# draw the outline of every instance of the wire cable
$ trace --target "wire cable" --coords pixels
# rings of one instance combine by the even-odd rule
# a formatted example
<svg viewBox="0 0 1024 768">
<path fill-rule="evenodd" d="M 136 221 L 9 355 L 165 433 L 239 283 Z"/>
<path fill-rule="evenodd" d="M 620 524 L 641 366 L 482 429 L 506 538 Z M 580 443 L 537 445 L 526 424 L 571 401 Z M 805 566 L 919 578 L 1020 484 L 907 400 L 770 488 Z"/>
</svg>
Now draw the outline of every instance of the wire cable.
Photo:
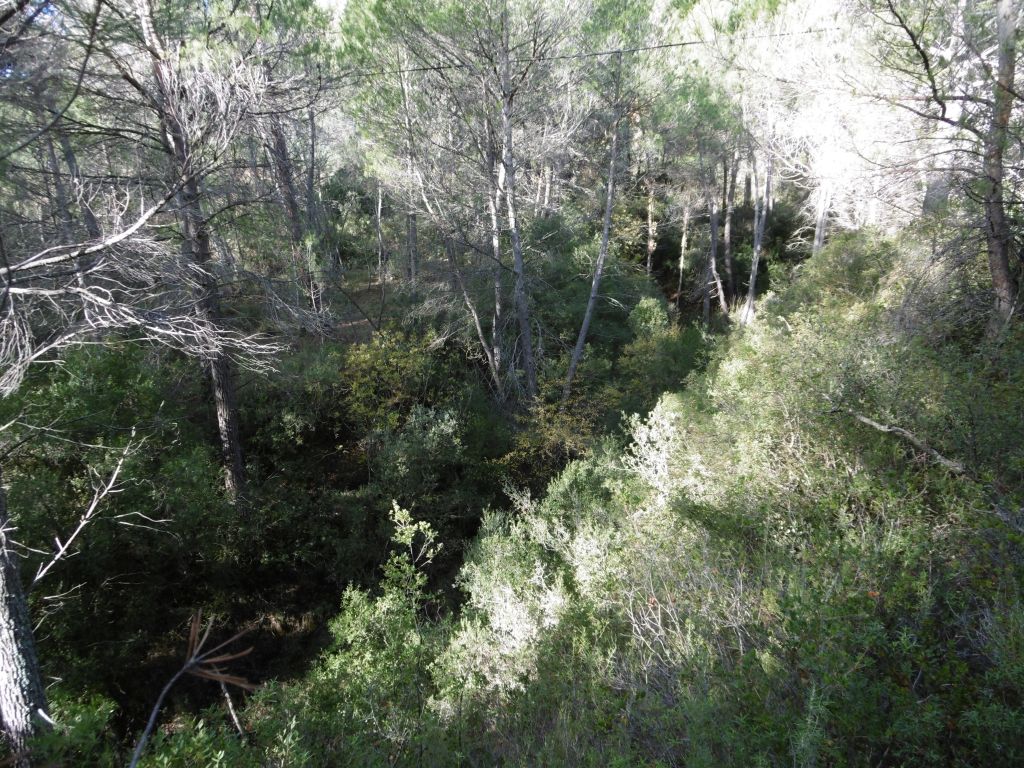
<svg viewBox="0 0 1024 768">
<path fill-rule="evenodd" d="M 708 45 L 715 41 L 699 39 L 653 45 L 611 49 L 596 51 L 588 51 L 531 58 L 513 58 L 513 63 L 520 64 L 550 61 L 582 59 L 629 53 L 634 53 L 704 45 Z M 462 63 L 430 65 L 389 70 L 352 70 L 349 75 L 362 76 L 441 71 L 467 68 L 472 65 Z M 840 27 L 832 27 L 759 35 L 737 36 L 723 36 L 730 40 L 751 40 L 789 37 L 816 34 L 840 30 Z"/>
</svg>

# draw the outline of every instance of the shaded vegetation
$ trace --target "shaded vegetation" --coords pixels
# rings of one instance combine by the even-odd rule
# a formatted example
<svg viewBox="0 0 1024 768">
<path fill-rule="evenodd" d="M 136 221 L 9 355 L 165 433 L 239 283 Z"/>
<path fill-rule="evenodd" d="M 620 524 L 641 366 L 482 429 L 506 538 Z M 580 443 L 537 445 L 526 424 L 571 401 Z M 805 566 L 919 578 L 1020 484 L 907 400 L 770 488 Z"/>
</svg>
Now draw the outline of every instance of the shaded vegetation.
<svg viewBox="0 0 1024 768">
<path fill-rule="evenodd" d="M 398 511 L 377 535 L 394 539 L 380 582 L 346 589 L 319 662 L 298 680 L 269 684 L 247 702 L 243 718 L 252 743 L 242 742 L 218 713 L 159 736 L 150 765 L 446 765 L 450 764 L 575 765 L 936 765 L 1010 764 L 1021 758 L 1021 621 L 1021 456 L 1021 353 L 1024 341 L 1017 333 L 965 356 L 962 337 L 938 340 L 906 326 L 914 248 L 860 234 L 837 239 L 769 299 L 760 324 L 719 341 L 706 370 L 692 369 L 685 388 L 662 397 L 648 416 L 629 419 L 620 438 L 607 438 L 557 474 L 538 497 L 516 491 L 511 508 L 497 491 L 457 578 L 463 604 L 456 615 L 429 584 L 445 567 L 444 550 L 470 536 L 438 510 L 458 508 L 460 454 L 473 438 L 451 411 L 416 404 L 398 431 L 387 432 L 388 486 L 431 501 L 412 514 Z M 643 300 L 629 316 L 634 338 L 619 363 L 652 369 L 692 348 L 654 300 Z M 61 740 L 62 759 L 116 754 L 97 725 L 113 711 L 107 703 L 60 700 L 64 720 L 80 723 L 82 744 Z M 908 430 L 968 467 L 957 477 L 903 441 L 856 422 L 846 409 Z M 288 541 L 287 551 L 325 553 L 323 540 Z M 446 444 L 444 464 L 423 460 L 435 440 Z M 930 301 L 957 302 L 948 291 Z"/>
</svg>

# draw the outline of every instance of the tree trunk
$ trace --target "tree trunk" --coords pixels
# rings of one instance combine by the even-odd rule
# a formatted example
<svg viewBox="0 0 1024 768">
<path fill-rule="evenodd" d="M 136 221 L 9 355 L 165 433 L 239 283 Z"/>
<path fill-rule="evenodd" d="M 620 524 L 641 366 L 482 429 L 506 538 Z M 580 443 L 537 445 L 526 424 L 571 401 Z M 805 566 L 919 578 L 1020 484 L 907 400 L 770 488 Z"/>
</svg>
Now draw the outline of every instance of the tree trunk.
<svg viewBox="0 0 1024 768">
<path fill-rule="evenodd" d="M 503 36 L 501 52 L 502 119 L 503 141 L 503 162 L 505 178 L 505 196 L 508 222 L 513 253 L 513 270 L 515 277 L 513 296 L 520 334 L 523 367 L 526 378 L 526 390 L 529 400 L 535 400 L 538 393 L 536 367 L 534 358 L 525 274 L 523 250 L 516 209 L 516 170 L 513 143 L 512 111 L 514 94 L 511 81 L 511 52 L 509 48 L 509 33 L 507 21 L 503 25 Z"/>
<path fill-rule="evenodd" d="M 489 166 L 488 172 L 489 180 L 488 213 L 489 213 L 493 269 L 494 310 L 493 314 L 491 334 L 492 356 L 499 375 L 502 369 L 502 340 L 504 320 L 503 295 L 503 274 L 504 268 L 501 244 L 501 235 L 499 214 L 504 180 L 502 175 L 503 167 L 498 162 L 493 144 L 488 150 L 487 162 Z"/>
<path fill-rule="evenodd" d="M 708 267 L 709 262 L 706 261 L 703 267 L 702 274 L 702 320 L 705 327 L 710 326 L 711 312 L 711 279 Z"/>
<path fill-rule="evenodd" d="M 214 357 L 210 362 L 211 383 L 214 395 L 216 416 L 221 446 L 222 463 L 226 470 L 225 483 L 229 496 L 233 499 L 245 492 L 245 474 L 239 430 L 236 390 L 233 378 L 233 368 L 228 357 L 222 354 Z"/>
<path fill-rule="evenodd" d="M 703 183 L 709 216 L 710 234 L 710 245 L 705 279 L 704 320 L 707 325 L 710 321 L 710 291 L 713 284 L 717 294 L 720 310 L 727 315 L 728 309 L 722 284 L 717 269 L 717 260 L 719 241 L 719 213 L 715 194 L 714 165 L 703 178 Z"/>
<path fill-rule="evenodd" d="M 732 236 L 732 223 L 735 207 L 735 199 L 739 162 L 738 153 L 733 152 L 732 167 L 727 176 L 723 174 L 726 186 L 723 234 L 723 254 L 728 302 L 732 304 L 736 298 L 736 292 L 735 273 L 733 261 Z"/>
<path fill-rule="evenodd" d="M 753 321 L 755 314 L 756 283 L 763 242 L 766 221 L 769 213 L 769 202 L 771 194 L 772 168 L 772 158 L 769 154 L 767 161 L 763 195 L 758 181 L 756 157 L 752 165 L 753 184 L 755 191 L 754 207 L 755 211 L 753 252 L 749 285 L 745 304 L 740 317 L 740 323 L 746 325 Z"/>
<path fill-rule="evenodd" d="M 414 288 L 417 282 L 418 268 L 418 243 L 417 214 L 409 210 L 406 217 L 406 243 L 408 275 L 409 281 Z"/>
<path fill-rule="evenodd" d="M 81 202 L 83 191 L 81 173 L 72 144 L 59 119 L 52 130 L 57 136 L 64 162 L 67 167 L 73 196 L 78 202 L 82 221 L 90 238 L 98 239 L 101 235 L 97 220 L 88 206 Z M 63 184 L 58 160 L 53 146 L 51 132 L 47 132 L 46 142 L 51 166 L 59 198 L 58 203 L 61 209 L 61 216 L 67 231 L 68 239 L 64 241 L 70 244 L 71 225 L 75 218 L 72 208 L 72 202 Z M 55 116 L 59 114 L 59 109 L 52 97 L 46 97 L 46 111 Z"/>
<path fill-rule="evenodd" d="M 708 265 L 712 282 L 719 301 L 719 308 L 723 315 L 727 317 L 728 313 L 728 306 L 726 302 L 723 285 L 717 267 L 717 261 L 715 253 L 716 247 L 712 246 Z"/>
<path fill-rule="evenodd" d="M 402 96 L 407 172 L 410 189 L 407 201 L 406 226 L 406 245 L 408 278 L 414 289 L 417 281 L 418 261 L 418 246 L 417 219 L 412 189 L 413 181 L 413 127 L 407 77 L 405 70 L 405 55 L 400 55 L 399 59 L 403 70 L 400 74 L 400 83 Z"/>
<path fill-rule="evenodd" d="M 311 305 L 315 310 L 316 302 L 316 291 L 304 257 L 306 225 L 300 206 L 293 165 L 283 127 L 278 116 L 274 115 L 270 120 L 271 142 L 269 147 L 279 188 L 287 216 L 292 243 L 292 261 L 295 273 L 294 279 L 301 292 L 305 294 Z"/>
<path fill-rule="evenodd" d="M 209 366 L 222 459 L 225 472 L 225 489 L 232 500 L 243 494 L 246 482 L 242 455 L 236 394 L 231 361 L 226 354 L 220 352 L 213 355 L 209 361 Z M 199 193 L 197 180 L 193 177 L 185 184 L 181 196 L 184 224 L 183 255 L 201 268 L 201 294 L 198 301 L 200 309 L 211 321 L 220 317 L 220 288 L 216 276 L 211 270 L 212 254 L 209 235 Z"/>
<path fill-rule="evenodd" d="M 818 190 L 818 199 L 816 208 L 814 241 L 812 247 L 812 256 L 818 254 L 821 250 L 824 244 L 828 215 L 831 203 L 831 190 L 827 181 L 822 181 Z"/>
<path fill-rule="evenodd" d="M 541 207 L 544 189 L 544 179 L 546 172 L 546 163 L 531 163 L 530 169 L 536 177 L 536 188 L 533 203 L 533 214 L 535 219 L 541 217 Z M 546 151 L 549 128 L 549 120 L 545 118 L 539 142 L 541 152 Z"/>
<path fill-rule="evenodd" d="M 591 288 L 584 316 L 576 343 L 572 353 L 562 395 L 563 406 L 569 398 L 573 381 L 579 364 L 582 358 L 587 336 L 595 308 L 609 246 L 612 208 L 614 203 L 616 162 L 617 158 L 619 126 L 620 118 L 617 110 L 611 133 L 609 168 L 601 241 L 597 260 L 595 264 Z M 616 101 L 618 101 L 619 78 L 621 74 L 621 53 L 619 57 L 616 85 Z M 651 203 L 649 197 L 648 210 L 649 222 L 651 215 Z"/>
<path fill-rule="evenodd" d="M 137 0 L 136 7 L 144 40 L 152 58 L 152 68 L 157 87 L 157 106 L 162 124 L 165 149 L 174 160 L 176 172 L 184 179 L 178 199 L 183 226 L 182 257 L 200 267 L 200 293 L 197 300 L 199 310 L 212 320 L 220 316 L 220 287 L 211 266 L 212 256 L 207 220 L 202 209 L 200 183 L 193 165 L 194 160 L 188 138 L 179 120 L 178 90 L 173 84 L 175 79 L 161 43 L 154 30 L 149 0 Z M 223 352 L 217 352 L 208 360 L 225 472 L 225 488 L 232 501 L 245 491 L 245 476 L 239 435 L 237 406 L 231 361 Z"/>
<path fill-rule="evenodd" d="M 1006 214 L 1003 192 L 1004 163 L 1003 158 L 1008 139 L 1008 128 L 1012 113 L 1015 70 L 1016 36 L 1019 12 L 1017 0 L 999 0 L 997 7 L 998 62 L 994 92 L 994 107 L 991 126 L 986 137 L 984 149 L 984 167 L 985 185 L 984 196 L 985 222 L 988 258 L 995 298 L 994 310 L 989 330 L 991 335 L 996 334 L 1010 319 L 1014 311 L 1018 292 L 1017 282 L 1010 266 L 1012 235 Z"/>
<path fill-rule="evenodd" d="M 53 182 L 55 202 L 60 224 L 61 241 L 67 245 L 74 243 L 74 220 L 62 174 L 55 150 L 51 134 L 48 132 L 45 137 L 45 143 Z M 75 280 L 78 288 L 83 290 L 87 287 L 82 259 L 75 259 Z M 91 315 L 87 298 L 81 296 L 81 306 L 84 320 L 87 324 L 91 324 Z"/>
<path fill-rule="evenodd" d="M 61 234 L 61 243 L 70 244 L 74 243 L 73 224 L 73 219 L 70 209 L 67 195 L 51 134 L 47 132 L 44 138 L 54 189 L 54 206 L 57 210 Z M 77 278 L 81 278 L 80 271 Z"/>
<path fill-rule="evenodd" d="M 26 598 L 20 579 L 16 556 L 11 550 L 7 536 L 11 529 L 7 506 L 6 492 L 0 474 L 0 718 L 7 743 L 14 755 L 20 755 L 13 764 L 20 767 L 30 765 L 25 754 L 30 740 L 37 731 L 48 726 L 47 705 Z"/>
<path fill-rule="evenodd" d="M 502 395 L 502 382 L 492 348 L 487 339 L 477 309 L 468 292 L 459 267 L 454 245 L 450 237 L 445 237 L 445 250 L 447 258 L 457 285 L 470 316 L 489 369 L 496 394 L 500 401 Z"/>
<path fill-rule="evenodd" d="M 378 277 L 382 282 L 386 280 L 386 260 L 383 235 L 382 224 L 383 192 L 380 180 L 377 180 L 376 189 L 376 202 L 374 222 L 378 252 Z"/>
<path fill-rule="evenodd" d="M 293 168 L 284 131 L 279 118 L 275 115 L 270 122 L 271 137 L 272 141 L 270 147 L 279 186 L 284 202 L 290 227 L 290 232 L 293 242 L 297 248 L 302 245 L 305 233 L 302 218 L 302 213 L 299 206 L 297 189 L 295 184 Z"/>
<path fill-rule="evenodd" d="M 58 138 L 65 163 L 68 169 L 76 198 L 81 198 L 83 192 L 81 174 L 74 151 L 69 138 L 64 131 L 58 131 Z M 101 232 L 97 220 L 88 206 L 81 201 L 78 206 L 81 214 L 82 221 L 90 238 L 97 239 L 101 237 Z"/>
<path fill-rule="evenodd" d="M 649 277 L 652 273 L 654 253 L 656 249 L 656 237 L 657 225 L 654 219 L 654 194 L 653 183 L 649 183 L 647 191 L 647 232 L 646 255 L 646 272 Z"/>
<path fill-rule="evenodd" d="M 321 205 L 317 191 L 318 177 L 317 154 L 317 137 L 316 114 L 312 106 L 310 106 L 307 115 L 310 138 L 310 155 L 306 183 L 306 208 L 307 230 L 318 236 L 322 235 L 323 229 L 323 223 Z"/>
<path fill-rule="evenodd" d="M 688 242 L 688 235 L 690 212 L 690 207 L 688 203 L 684 208 L 682 231 L 680 244 L 679 265 L 679 270 L 676 300 L 676 305 L 677 309 L 680 307 L 683 287 L 683 278 L 686 267 L 686 257 Z"/>
<path fill-rule="evenodd" d="M 551 194 L 553 167 L 551 163 L 548 163 L 545 168 L 545 180 L 541 215 L 546 218 L 550 215 Z"/>
</svg>

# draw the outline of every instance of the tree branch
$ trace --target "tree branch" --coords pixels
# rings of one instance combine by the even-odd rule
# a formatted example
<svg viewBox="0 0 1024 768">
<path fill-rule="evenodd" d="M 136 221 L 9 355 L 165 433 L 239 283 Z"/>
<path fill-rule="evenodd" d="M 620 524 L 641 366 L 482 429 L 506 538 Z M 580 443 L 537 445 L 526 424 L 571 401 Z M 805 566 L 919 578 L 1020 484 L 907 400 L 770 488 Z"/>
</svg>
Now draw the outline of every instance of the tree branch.
<svg viewBox="0 0 1024 768">
<path fill-rule="evenodd" d="M 833 408 L 833 412 L 841 411 L 851 416 L 859 422 L 881 432 L 897 436 L 917 449 L 931 457 L 933 461 L 956 475 L 968 474 L 965 466 L 960 462 L 947 458 L 909 431 L 898 426 L 884 425 L 850 409 L 844 408 Z"/>
<path fill-rule="evenodd" d="M 889 10 L 897 21 L 898 25 L 908 37 L 918 57 L 923 65 L 933 98 L 939 106 L 941 111 L 940 119 L 946 120 L 947 107 L 945 101 L 940 95 L 931 62 L 918 37 L 904 18 L 896 9 L 893 0 L 886 0 Z"/>
</svg>

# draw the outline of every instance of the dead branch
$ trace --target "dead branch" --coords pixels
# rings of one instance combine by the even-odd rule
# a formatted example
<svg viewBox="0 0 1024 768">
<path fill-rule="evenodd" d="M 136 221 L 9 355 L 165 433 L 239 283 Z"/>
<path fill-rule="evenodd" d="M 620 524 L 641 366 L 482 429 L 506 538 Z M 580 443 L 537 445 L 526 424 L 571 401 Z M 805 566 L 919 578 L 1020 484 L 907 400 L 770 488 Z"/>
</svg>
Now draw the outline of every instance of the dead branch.
<svg viewBox="0 0 1024 768">
<path fill-rule="evenodd" d="M 225 648 L 241 637 L 245 631 L 240 632 L 223 642 L 208 650 L 204 650 L 213 626 L 213 619 L 209 621 L 204 629 L 202 625 L 202 611 L 198 610 L 194 615 L 191 624 L 185 663 L 165 685 L 159 695 L 133 753 L 129 768 L 136 768 L 147 743 L 156 725 L 160 711 L 169 692 L 178 681 L 187 674 L 217 682 L 223 686 L 229 684 L 250 691 L 256 687 L 243 678 L 225 673 L 219 665 L 241 658 L 252 651 L 251 647 L 239 652 L 222 652 Z"/>
<path fill-rule="evenodd" d="M 849 415 L 859 422 L 881 432 L 897 436 L 921 452 L 926 454 L 936 463 L 957 475 L 967 474 L 966 467 L 960 462 L 948 458 L 944 456 L 921 439 L 907 430 L 897 426 L 885 425 L 850 409 L 837 407 L 832 409 L 831 412 L 842 412 Z"/>
<path fill-rule="evenodd" d="M 122 452 L 115 466 L 105 481 L 94 486 L 93 496 L 88 506 L 81 516 L 75 529 L 62 541 L 59 537 L 55 539 L 56 550 L 48 561 L 39 566 L 35 576 L 26 591 L 30 592 L 47 574 L 58 562 L 68 556 L 72 545 L 86 527 L 94 520 L 103 500 L 109 495 L 118 492 L 117 481 L 126 459 L 132 450 L 138 445 L 134 440 L 136 430 L 133 426 L 129 440 Z"/>
</svg>

